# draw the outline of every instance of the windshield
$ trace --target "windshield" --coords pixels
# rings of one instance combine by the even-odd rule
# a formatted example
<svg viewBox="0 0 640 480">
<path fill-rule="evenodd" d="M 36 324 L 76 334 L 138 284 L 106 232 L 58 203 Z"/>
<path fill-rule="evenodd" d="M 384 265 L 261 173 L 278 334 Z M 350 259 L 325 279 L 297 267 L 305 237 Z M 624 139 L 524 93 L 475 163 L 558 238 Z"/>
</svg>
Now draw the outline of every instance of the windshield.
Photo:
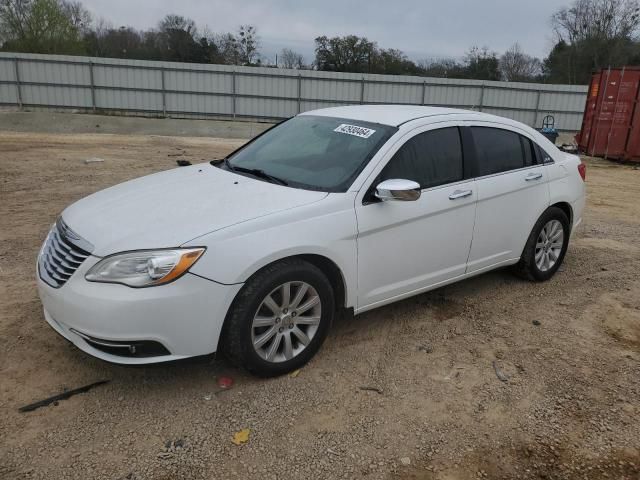
<svg viewBox="0 0 640 480">
<path fill-rule="evenodd" d="M 301 115 L 284 122 L 271 129 L 228 157 L 227 167 L 242 173 L 253 173 L 255 177 L 295 187 L 334 192 L 345 192 L 367 163 L 390 136 L 397 130 L 393 127 L 366 122 L 329 117 Z"/>
</svg>

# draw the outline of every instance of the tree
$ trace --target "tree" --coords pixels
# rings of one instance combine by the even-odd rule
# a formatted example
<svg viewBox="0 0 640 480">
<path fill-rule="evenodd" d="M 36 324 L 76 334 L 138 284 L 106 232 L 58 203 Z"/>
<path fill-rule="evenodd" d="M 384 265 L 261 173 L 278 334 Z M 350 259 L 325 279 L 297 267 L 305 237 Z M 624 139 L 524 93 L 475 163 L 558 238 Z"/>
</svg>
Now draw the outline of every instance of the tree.
<svg viewBox="0 0 640 480">
<path fill-rule="evenodd" d="M 422 71 L 422 74 L 429 77 L 444 78 L 465 78 L 466 76 L 464 65 L 454 59 L 439 59 L 435 60 L 431 59 L 424 59 L 419 62 L 419 67 Z"/>
<path fill-rule="evenodd" d="M 300 54 L 290 49 L 286 48 L 281 51 L 280 58 L 280 62 L 283 68 L 292 69 L 303 69 L 305 66 L 304 61 L 304 57 Z"/>
<path fill-rule="evenodd" d="M 191 19 L 175 14 L 168 14 L 160 21 L 158 27 L 160 31 L 164 32 L 168 32 L 176 30 L 184 31 L 193 37 L 195 37 L 197 32 L 195 22 Z"/>
<path fill-rule="evenodd" d="M 637 0 L 575 0 L 571 7 L 561 9 L 552 16 L 552 24 L 558 39 L 573 44 L 587 40 L 600 39 L 605 40 L 619 38 L 631 38 L 637 31 L 640 21 L 640 6 Z"/>
<path fill-rule="evenodd" d="M 158 28 L 140 32 L 128 27 L 113 28 L 102 21 L 97 22 L 96 27 L 84 37 L 87 51 L 90 55 L 108 57 L 204 63 L 223 63 L 216 44 L 206 36 L 196 37 L 197 30 L 193 21 L 186 18 L 174 15 L 168 15 L 158 24 Z"/>
<path fill-rule="evenodd" d="M 578 84 L 578 76 L 580 79 L 591 70 L 590 63 L 584 56 L 576 55 L 577 51 L 576 47 L 567 43 L 563 40 L 559 40 L 554 46 L 548 56 L 543 62 L 543 72 L 544 80 L 551 83 Z M 579 75 L 577 71 L 584 72 Z"/>
<path fill-rule="evenodd" d="M 194 20 L 177 14 L 168 14 L 158 24 L 157 28 L 144 31 L 125 26 L 117 28 L 99 19 L 94 26 L 90 15 L 78 0 L 0 0 L 0 49 L 8 51 L 61 54 L 88 54 L 92 56 L 205 63 L 220 63 L 240 65 L 260 64 L 259 43 L 256 26 L 241 24 L 236 33 L 212 34 L 205 28 L 200 34 Z"/>
<path fill-rule="evenodd" d="M 220 63 L 232 65 L 238 65 L 242 63 L 241 59 L 242 55 L 240 51 L 239 45 L 234 35 L 230 33 L 226 33 L 224 34 L 219 34 L 211 37 L 209 42 L 216 45 L 217 49 L 222 60 Z"/>
<path fill-rule="evenodd" d="M 401 51 L 397 49 L 382 49 L 376 50 L 371 66 L 371 72 L 374 73 L 401 75 L 418 75 L 423 73 L 421 69 L 415 63 L 408 59 L 406 55 Z"/>
<path fill-rule="evenodd" d="M 252 25 L 241 25 L 238 30 L 236 37 L 236 41 L 241 63 L 247 65 L 251 65 L 257 62 L 259 59 L 258 51 L 259 47 L 259 41 L 256 27 Z"/>
<path fill-rule="evenodd" d="M 140 33 L 129 27 L 122 27 L 118 29 L 103 25 L 101 29 L 96 29 L 85 36 L 85 43 L 88 54 L 94 56 L 117 58 L 132 58 L 143 59 L 146 57 L 142 53 L 143 38 Z"/>
<path fill-rule="evenodd" d="M 500 68 L 500 62 L 496 53 L 491 51 L 486 47 L 482 48 L 475 46 L 469 49 L 461 62 L 454 59 L 445 59 L 433 60 L 425 59 L 420 62 L 419 67 L 423 75 L 442 78 L 473 79 L 498 81 L 501 77 Z"/>
<path fill-rule="evenodd" d="M 577 0 L 568 8 L 564 8 L 555 13 L 552 18 L 552 24 L 556 37 L 556 43 L 549 56 L 544 63 L 544 73 L 548 81 L 560 81 L 568 83 L 588 83 L 592 70 L 612 66 L 621 66 L 630 62 L 635 56 L 638 48 L 637 37 L 640 26 L 640 5 L 637 0 Z"/>
<path fill-rule="evenodd" d="M 216 44 L 207 37 L 204 36 L 199 39 L 199 45 L 201 52 L 200 56 L 202 64 L 203 63 L 223 64 L 224 60 Z"/>
<path fill-rule="evenodd" d="M 316 45 L 315 52 L 315 64 L 318 70 L 362 73 L 371 71 L 372 64 L 377 52 L 377 45 L 366 38 L 353 35 L 348 35 L 343 37 L 337 37 L 329 38 L 325 36 L 317 37 L 315 40 Z"/>
<path fill-rule="evenodd" d="M 315 52 L 315 65 L 320 70 L 345 72 L 416 75 L 423 71 L 401 51 L 397 49 L 380 49 L 376 42 L 369 41 L 366 37 L 359 37 L 355 35 L 346 35 L 348 36 L 330 38 L 323 36 L 315 38 L 316 47 Z"/>
<path fill-rule="evenodd" d="M 194 20 L 175 14 L 168 14 L 159 22 L 157 30 L 149 30 L 138 35 L 139 41 L 139 47 L 134 51 L 129 50 L 128 57 L 181 62 L 204 63 L 223 63 L 217 45 L 206 31 L 204 35 L 200 35 Z M 135 36 L 130 28 L 128 32 L 121 30 L 120 34 L 127 33 L 126 37 L 133 41 Z M 113 31 L 109 35 L 112 42 L 120 35 Z"/>
<path fill-rule="evenodd" d="M 73 3 L 62 0 L 0 0 L 0 38 L 3 50 L 38 53 L 84 53 L 84 47 L 82 39 L 82 32 L 89 27 L 90 17 L 87 11 L 78 3 Z"/>
<path fill-rule="evenodd" d="M 465 57 L 465 67 L 463 71 L 466 78 L 484 80 L 489 80 L 496 81 L 500 80 L 500 76 L 499 61 L 495 52 L 489 51 L 488 47 L 480 48 L 474 45 L 467 53 Z"/>
<path fill-rule="evenodd" d="M 161 54 L 163 60 L 182 62 L 199 62 L 203 61 L 203 53 L 196 39 L 197 32 L 194 20 L 175 14 L 168 14 L 158 23 L 158 30 L 159 34 L 156 40 L 160 43 Z"/>
<path fill-rule="evenodd" d="M 78 31 L 82 35 L 86 34 L 91 31 L 92 23 L 92 17 L 88 10 L 78 1 L 62 1 L 61 6 L 63 11 L 71 23 Z"/>
<path fill-rule="evenodd" d="M 533 57 L 523 52 L 519 44 L 516 43 L 500 57 L 500 71 L 504 80 L 513 82 L 532 81 L 541 74 L 542 69 L 542 65 L 539 59 Z"/>
</svg>

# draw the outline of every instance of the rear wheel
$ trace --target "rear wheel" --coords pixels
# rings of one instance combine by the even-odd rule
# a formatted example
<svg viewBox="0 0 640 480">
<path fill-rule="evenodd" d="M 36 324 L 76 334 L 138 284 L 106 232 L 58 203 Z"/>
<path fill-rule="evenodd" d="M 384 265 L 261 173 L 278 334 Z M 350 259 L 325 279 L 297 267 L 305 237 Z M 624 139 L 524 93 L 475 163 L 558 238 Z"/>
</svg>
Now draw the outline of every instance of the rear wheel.
<svg viewBox="0 0 640 480">
<path fill-rule="evenodd" d="M 318 268 L 302 260 L 290 259 L 268 266 L 253 276 L 245 285 L 232 305 L 225 322 L 224 349 L 233 362 L 259 376 L 275 376 L 300 368 L 317 352 L 326 337 L 334 315 L 335 307 L 333 289 L 326 277 Z"/>
<path fill-rule="evenodd" d="M 534 281 L 546 281 L 554 275 L 561 265 L 567 250 L 570 233 L 570 223 L 564 211 L 556 207 L 550 207 L 543 214 L 536 223 L 529 237 L 521 258 L 515 269 L 521 276 Z"/>
</svg>

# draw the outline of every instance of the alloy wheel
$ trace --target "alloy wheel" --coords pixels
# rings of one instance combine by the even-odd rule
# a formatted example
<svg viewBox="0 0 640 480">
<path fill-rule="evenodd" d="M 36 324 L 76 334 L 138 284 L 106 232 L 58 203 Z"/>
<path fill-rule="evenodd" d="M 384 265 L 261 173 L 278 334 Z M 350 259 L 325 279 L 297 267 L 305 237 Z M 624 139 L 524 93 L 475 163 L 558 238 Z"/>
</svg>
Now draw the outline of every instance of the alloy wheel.
<svg viewBox="0 0 640 480">
<path fill-rule="evenodd" d="M 542 272 L 546 272 L 555 266 L 561 254 L 564 242 L 564 230 L 561 222 L 555 219 L 546 223 L 542 229 L 538 237 L 535 248 L 535 260 L 537 268 Z"/>
<path fill-rule="evenodd" d="M 283 284 L 274 289 L 264 298 L 254 316 L 251 328 L 251 338 L 254 349 L 259 356 L 269 362 L 277 363 L 290 360 L 305 350 L 315 335 L 321 320 L 322 308 L 320 297 L 315 289 L 307 283 L 300 281 L 291 281 Z"/>
</svg>

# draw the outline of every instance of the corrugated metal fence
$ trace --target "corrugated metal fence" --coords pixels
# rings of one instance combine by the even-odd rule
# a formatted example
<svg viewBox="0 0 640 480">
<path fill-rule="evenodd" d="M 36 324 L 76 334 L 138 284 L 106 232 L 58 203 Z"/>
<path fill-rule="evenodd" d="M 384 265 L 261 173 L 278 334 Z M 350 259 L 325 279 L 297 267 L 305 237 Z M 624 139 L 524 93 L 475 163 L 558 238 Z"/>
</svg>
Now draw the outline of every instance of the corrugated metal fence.
<svg viewBox="0 0 640 480">
<path fill-rule="evenodd" d="M 540 126 L 543 117 L 548 114 L 555 115 L 557 129 L 574 132 L 580 129 L 587 90 L 586 86 L 552 85 L 427 78 L 419 77 L 290 70 L 261 67 L 248 67 L 33 54 L 0 53 L 0 105 L 27 108 L 71 109 L 125 114 L 199 118 L 229 118 L 267 120 L 287 118 L 303 111 L 338 105 L 359 104 L 409 104 L 443 106 L 474 109 L 515 119 L 531 126 Z"/>
</svg>

